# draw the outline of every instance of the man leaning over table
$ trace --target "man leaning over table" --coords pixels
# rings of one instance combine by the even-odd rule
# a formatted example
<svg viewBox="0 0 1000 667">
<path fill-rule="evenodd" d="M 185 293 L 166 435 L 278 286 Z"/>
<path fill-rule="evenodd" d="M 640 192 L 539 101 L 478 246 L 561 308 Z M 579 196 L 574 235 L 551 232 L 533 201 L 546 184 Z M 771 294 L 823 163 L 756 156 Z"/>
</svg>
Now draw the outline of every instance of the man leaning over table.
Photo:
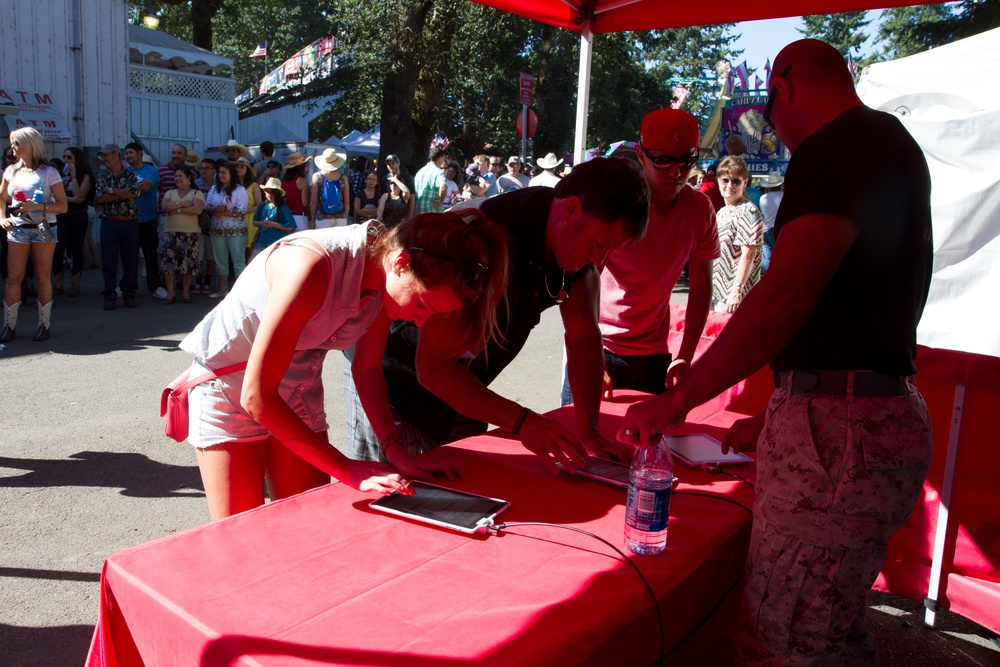
<svg viewBox="0 0 1000 667">
<path fill-rule="evenodd" d="M 712 266 L 720 251 L 715 210 L 707 196 L 686 185 L 698 158 L 699 128 L 696 119 L 686 111 L 665 107 L 649 113 L 642 120 L 637 157 L 650 192 L 650 219 L 645 238 L 609 255 L 601 273 L 600 308 L 600 325 L 603 337 L 605 368 L 602 397 L 611 400 L 614 389 L 629 388 L 659 395 L 689 367 L 708 316 L 712 290 Z M 689 266 L 690 290 L 686 309 L 684 334 L 675 359 L 667 348 L 670 325 L 670 295 L 686 262 Z M 573 401 L 565 371 L 561 398 L 563 406 Z"/>
<path fill-rule="evenodd" d="M 867 593 L 885 561 L 888 536 L 904 525 L 915 504 L 930 464 L 932 446 L 926 404 L 907 376 L 915 372 L 916 326 L 927 297 L 932 265 L 929 172 L 919 147 L 894 116 L 863 107 L 841 54 L 818 40 L 800 40 L 781 50 L 774 64 L 766 116 L 792 153 L 785 180 L 786 190 L 774 224 L 777 237 L 769 270 L 703 357 L 666 394 L 629 407 L 618 437 L 643 443 L 682 424 L 688 411 L 770 362 L 779 384 L 765 413 L 736 423 L 727 434 L 723 448 L 758 449 L 756 499 L 736 664 L 876 664 L 874 642 L 864 623 Z M 841 149 L 845 143 L 865 146 L 876 176 L 852 183 L 830 198 L 822 174 L 851 169 L 853 157 Z"/>
<path fill-rule="evenodd" d="M 624 447 L 601 436 L 598 424 L 603 360 L 598 316 L 599 280 L 597 269 L 610 253 L 644 235 L 648 217 L 648 189 L 641 175 L 626 160 L 598 158 L 576 168 L 554 188 L 526 188 L 487 199 L 474 199 L 463 205 L 475 205 L 492 221 L 507 229 L 511 246 L 507 309 L 499 313 L 504 339 L 473 359 L 450 348 L 452 322 L 447 317 L 433 316 L 421 329 L 402 323 L 394 323 L 386 348 L 384 367 L 389 395 L 400 436 L 411 454 L 486 431 L 486 423 L 510 429 L 526 448 L 542 457 L 553 472 L 557 461 L 571 469 L 582 464 L 585 452 L 617 457 L 627 456 Z M 518 354 L 544 311 L 558 303 L 564 325 L 569 371 L 576 408 L 577 433 L 490 390 L 488 386 Z M 345 373 L 349 456 L 357 459 L 380 460 L 381 451 Z"/>
</svg>

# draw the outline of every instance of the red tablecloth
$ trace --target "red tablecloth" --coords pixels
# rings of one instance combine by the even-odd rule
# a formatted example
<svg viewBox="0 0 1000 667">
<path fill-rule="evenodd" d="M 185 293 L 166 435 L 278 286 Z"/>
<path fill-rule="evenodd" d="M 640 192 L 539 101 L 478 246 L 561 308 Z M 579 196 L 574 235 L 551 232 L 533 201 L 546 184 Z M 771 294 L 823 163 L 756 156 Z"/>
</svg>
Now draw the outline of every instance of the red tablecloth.
<svg viewBox="0 0 1000 667">
<path fill-rule="evenodd" d="M 659 656 L 659 636 L 650 599 L 636 573 L 600 542 L 568 531 L 545 527 L 512 527 L 502 536 L 469 536 L 414 523 L 369 510 L 371 496 L 336 483 L 234 517 L 122 551 L 107 560 L 102 576 L 100 616 L 87 664 L 92 665 L 300 665 L 305 664 L 408 665 L 502 664 L 506 665 L 649 664 Z M 749 537 L 750 513 L 728 502 L 677 493 L 672 500 L 667 550 L 655 557 L 630 556 L 659 595 L 671 664 L 728 664 L 730 627 L 736 608 Z M 502 522 L 541 521 L 573 525 L 593 532 L 623 548 L 625 490 L 581 478 L 547 473 L 536 458 L 500 431 L 439 448 L 433 455 L 450 457 L 464 475 L 450 486 L 511 501 Z M 679 490 L 715 494 L 751 506 L 753 491 L 744 483 L 678 465 Z M 704 407 L 692 413 L 687 430 L 720 435 L 739 415 Z M 602 427 L 612 434 L 632 395 L 603 405 Z M 573 415 L 566 409 L 552 413 L 570 425 Z M 752 479 L 752 466 L 732 469 Z"/>
</svg>

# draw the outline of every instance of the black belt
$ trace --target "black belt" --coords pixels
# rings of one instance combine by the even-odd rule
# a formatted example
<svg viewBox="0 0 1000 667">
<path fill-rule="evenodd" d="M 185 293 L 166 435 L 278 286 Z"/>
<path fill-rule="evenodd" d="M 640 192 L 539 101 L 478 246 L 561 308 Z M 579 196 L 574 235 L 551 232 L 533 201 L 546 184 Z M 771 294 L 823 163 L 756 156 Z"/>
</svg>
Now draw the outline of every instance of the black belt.
<svg viewBox="0 0 1000 667">
<path fill-rule="evenodd" d="M 846 396 L 848 385 L 849 374 L 853 373 L 853 396 L 876 397 L 903 396 L 907 391 L 907 378 L 870 371 L 844 371 L 788 371 L 775 373 L 775 383 L 777 387 L 794 394 L 815 393 Z"/>
</svg>

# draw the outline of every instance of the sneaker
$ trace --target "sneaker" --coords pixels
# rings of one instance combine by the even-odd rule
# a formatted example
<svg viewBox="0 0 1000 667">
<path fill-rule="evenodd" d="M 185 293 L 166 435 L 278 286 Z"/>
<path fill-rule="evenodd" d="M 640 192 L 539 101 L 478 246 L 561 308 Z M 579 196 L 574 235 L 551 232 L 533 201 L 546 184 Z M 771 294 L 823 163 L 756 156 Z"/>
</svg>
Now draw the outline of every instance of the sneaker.
<svg viewBox="0 0 1000 667">
<path fill-rule="evenodd" d="M 217 298 L 223 298 L 228 294 L 223 292 L 217 291 L 210 293 L 209 297 L 214 299 Z"/>
<path fill-rule="evenodd" d="M 122 291 L 120 287 L 116 287 L 116 294 L 118 297 L 122 297 L 123 296 Z"/>
<path fill-rule="evenodd" d="M 127 308 L 133 308 L 137 307 L 136 299 L 134 295 L 125 295 L 124 298 L 124 306 Z"/>
<path fill-rule="evenodd" d="M 202 289 L 200 285 L 196 284 L 192 285 L 189 290 L 189 293 L 194 294 L 200 294 L 202 293 Z"/>
<path fill-rule="evenodd" d="M 169 296 L 167 290 L 163 287 L 159 287 L 155 290 L 154 295 L 158 298 L 165 299 Z"/>
<path fill-rule="evenodd" d="M 104 310 L 109 311 L 115 309 L 116 303 L 115 299 L 107 298 L 104 302 Z"/>
</svg>

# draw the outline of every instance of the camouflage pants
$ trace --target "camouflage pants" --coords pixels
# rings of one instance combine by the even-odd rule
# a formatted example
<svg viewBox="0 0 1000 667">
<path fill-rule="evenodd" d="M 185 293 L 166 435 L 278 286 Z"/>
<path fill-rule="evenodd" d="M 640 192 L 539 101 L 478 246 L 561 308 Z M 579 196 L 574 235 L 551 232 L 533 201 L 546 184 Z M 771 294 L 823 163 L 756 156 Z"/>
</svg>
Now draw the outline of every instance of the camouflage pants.
<svg viewBox="0 0 1000 667">
<path fill-rule="evenodd" d="M 905 524 L 917 500 L 931 461 L 932 441 L 926 405 L 915 387 L 902 397 L 844 397 L 816 394 L 793 395 L 778 389 L 769 403 L 765 427 L 758 442 L 758 469 L 752 533 L 737 650 L 736 665 L 871 665 L 877 662 L 873 639 L 864 624 L 867 593 L 885 561 L 888 536 Z"/>
</svg>

